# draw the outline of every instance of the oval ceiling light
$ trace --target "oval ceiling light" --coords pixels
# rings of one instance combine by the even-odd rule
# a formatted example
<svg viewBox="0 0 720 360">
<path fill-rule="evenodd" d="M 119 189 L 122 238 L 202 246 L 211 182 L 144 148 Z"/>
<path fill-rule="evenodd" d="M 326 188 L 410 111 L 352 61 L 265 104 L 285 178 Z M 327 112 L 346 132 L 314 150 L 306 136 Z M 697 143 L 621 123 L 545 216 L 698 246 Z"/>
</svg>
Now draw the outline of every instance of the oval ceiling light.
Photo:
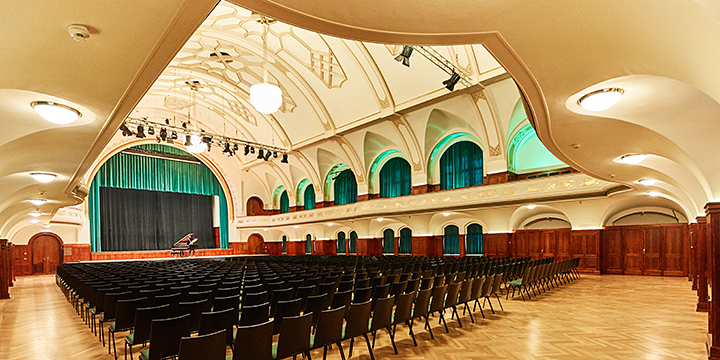
<svg viewBox="0 0 720 360">
<path fill-rule="evenodd" d="M 606 89 L 597 90 L 589 93 L 583 96 L 578 100 L 578 104 L 585 110 L 596 112 L 608 109 L 616 104 L 620 99 L 624 91 L 619 88 L 604 88 Z"/>
<path fill-rule="evenodd" d="M 30 173 L 30 176 L 38 182 L 47 183 L 52 181 L 58 176 L 53 174 L 47 173 Z"/>
<path fill-rule="evenodd" d="M 42 227 L 46 229 L 48 229 L 52 227 L 52 225 L 50 224 L 43 224 Z"/>
<path fill-rule="evenodd" d="M 381 217 L 376 219 L 378 222 L 381 222 L 385 219 Z"/>
<path fill-rule="evenodd" d="M 646 194 L 652 197 L 657 197 L 661 195 L 661 193 L 656 191 L 651 191 Z"/>
<path fill-rule="evenodd" d="M 34 205 L 39 206 L 43 205 L 48 201 L 44 199 L 30 199 L 32 200 L 27 200 Z"/>
<path fill-rule="evenodd" d="M 647 155 L 645 154 L 628 154 L 630 155 L 625 155 L 620 158 L 621 161 L 627 164 L 637 164 L 641 162 L 646 159 Z"/>
<path fill-rule="evenodd" d="M 193 153 L 200 153 L 207 149 L 206 144 L 202 143 L 200 136 L 196 135 L 186 135 L 186 141 L 184 144 L 184 146 L 188 152 Z"/>
<path fill-rule="evenodd" d="M 444 216 L 448 216 L 452 214 L 448 212 L 447 212 L 443 212 L 442 215 Z"/>
<path fill-rule="evenodd" d="M 292 227 L 295 229 L 298 229 L 300 227 L 296 225 Z"/>
<path fill-rule="evenodd" d="M 532 204 L 525 206 L 529 209 L 533 209 L 536 208 L 537 205 L 533 204 Z"/>
<path fill-rule="evenodd" d="M 40 222 L 40 220 L 36 219 L 32 219 L 28 221 L 31 222 L 29 223 L 36 224 Z"/>
<path fill-rule="evenodd" d="M 639 184 L 647 186 L 651 186 L 655 184 L 658 180 L 654 179 L 642 179 L 637 181 Z"/>
<path fill-rule="evenodd" d="M 34 212 L 30 212 L 29 215 L 33 217 L 39 217 L 43 214 L 40 212 L 36 211 Z"/>
<path fill-rule="evenodd" d="M 332 226 L 335 225 L 331 222 L 328 222 L 327 225 L 328 226 Z"/>
<path fill-rule="evenodd" d="M 82 115 L 79 111 L 69 106 L 49 101 L 33 101 L 31 104 L 37 114 L 47 121 L 55 124 L 64 125 L 70 124 L 78 120 Z"/>
<path fill-rule="evenodd" d="M 261 83 L 250 86 L 250 102 L 257 111 L 263 114 L 271 114 L 276 112 L 282 104 L 282 92 L 280 88 L 274 85 L 267 83 Z"/>
</svg>

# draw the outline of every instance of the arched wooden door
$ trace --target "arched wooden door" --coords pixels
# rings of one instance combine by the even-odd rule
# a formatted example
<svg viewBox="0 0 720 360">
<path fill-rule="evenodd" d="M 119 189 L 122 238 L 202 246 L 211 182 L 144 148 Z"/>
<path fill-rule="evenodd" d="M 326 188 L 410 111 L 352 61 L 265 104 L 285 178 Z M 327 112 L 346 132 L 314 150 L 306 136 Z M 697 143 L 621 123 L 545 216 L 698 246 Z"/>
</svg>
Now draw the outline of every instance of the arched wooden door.
<svg viewBox="0 0 720 360">
<path fill-rule="evenodd" d="M 246 210 L 247 216 L 260 216 L 264 215 L 263 203 L 261 199 L 257 197 L 252 197 L 248 199 L 246 206 Z"/>
<path fill-rule="evenodd" d="M 63 260 L 62 251 L 62 241 L 57 235 L 50 233 L 40 233 L 33 236 L 29 241 L 30 255 L 32 263 L 32 274 L 54 274 L 58 265 L 62 264 Z"/>
<path fill-rule="evenodd" d="M 258 234 L 251 234 L 248 239 L 248 250 L 250 254 L 261 254 L 265 253 L 264 248 L 264 240 L 262 236 Z"/>
</svg>

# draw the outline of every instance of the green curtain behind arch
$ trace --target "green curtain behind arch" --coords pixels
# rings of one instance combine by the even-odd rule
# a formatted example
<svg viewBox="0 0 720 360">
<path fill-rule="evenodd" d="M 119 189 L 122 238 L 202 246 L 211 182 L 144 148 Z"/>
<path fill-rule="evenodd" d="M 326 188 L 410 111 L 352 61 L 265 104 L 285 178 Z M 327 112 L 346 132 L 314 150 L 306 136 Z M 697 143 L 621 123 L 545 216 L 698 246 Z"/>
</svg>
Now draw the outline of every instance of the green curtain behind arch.
<svg viewBox="0 0 720 360">
<path fill-rule="evenodd" d="M 351 169 L 346 169 L 337 175 L 334 181 L 334 205 L 340 205 L 354 203 L 357 201 L 357 182 L 354 174 Z"/>
<path fill-rule="evenodd" d="M 466 242 L 466 254 L 482 254 L 483 250 L 482 226 L 478 224 L 472 224 L 467 227 Z"/>
<path fill-rule="evenodd" d="M 345 248 L 346 246 L 345 244 L 346 236 L 344 232 L 339 232 L 337 236 L 337 253 L 340 254 L 345 254 L 346 250 Z"/>
<path fill-rule="evenodd" d="M 395 240 L 394 231 L 391 229 L 385 229 L 383 232 L 383 254 L 394 255 L 394 251 L 395 245 L 394 247 Z"/>
<path fill-rule="evenodd" d="M 474 143 L 467 141 L 459 141 L 446 149 L 440 160 L 440 181 L 441 189 L 453 189 L 466 187 L 476 185 L 481 185 L 483 180 L 483 157 L 481 148 Z"/>
<path fill-rule="evenodd" d="M 306 210 L 315 209 L 315 192 L 314 187 L 312 184 L 308 184 L 310 185 L 307 185 L 304 191 L 304 209 Z"/>
<path fill-rule="evenodd" d="M 404 159 L 400 157 L 395 157 L 385 163 L 380 171 L 379 177 L 380 189 L 380 198 L 387 198 L 400 196 L 410 195 L 412 186 L 411 183 L 411 172 L 409 163 Z"/>
<path fill-rule="evenodd" d="M 412 254 L 412 230 L 409 228 L 404 228 L 400 230 L 399 245 L 399 254 Z"/>
<path fill-rule="evenodd" d="M 307 234 L 306 237 L 306 246 L 305 253 L 307 254 L 311 254 L 312 252 L 312 236 L 309 234 Z"/>
<path fill-rule="evenodd" d="M 453 225 L 447 225 L 444 230 L 444 238 L 443 255 L 459 255 L 459 230 L 457 226 Z"/>
<path fill-rule="evenodd" d="M 284 190 L 280 197 L 280 213 L 288 213 L 289 211 L 289 197 L 287 191 L 288 190 Z"/>
<path fill-rule="evenodd" d="M 92 181 L 87 202 L 90 224 L 91 247 L 93 252 L 102 251 L 100 237 L 100 187 L 109 187 L 206 195 L 215 195 L 219 197 L 220 205 L 220 232 L 221 248 L 228 248 L 228 206 L 226 197 L 221 185 L 210 169 L 202 163 L 193 163 L 124 153 L 120 152 L 108 159 L 100 168 Z M 178 155 L 191 156 L 189 153 L 173 147 L 159 144 L 147 144 L 136 146 L 138 148 Z"/>
<path fill-rule="evenodd" d="M 349 248 L 348 250 L 349 254 L 356 254 L 357 242 L 357 237 L 358 239 L 357 232 L 353 231 L 350 233 L 349 240 Z"/>
<path fill-rule="evenodd" d="M 287 236 L 283 235 L 282 238 L 282 254 L 287 254 Z"/>
</svg>

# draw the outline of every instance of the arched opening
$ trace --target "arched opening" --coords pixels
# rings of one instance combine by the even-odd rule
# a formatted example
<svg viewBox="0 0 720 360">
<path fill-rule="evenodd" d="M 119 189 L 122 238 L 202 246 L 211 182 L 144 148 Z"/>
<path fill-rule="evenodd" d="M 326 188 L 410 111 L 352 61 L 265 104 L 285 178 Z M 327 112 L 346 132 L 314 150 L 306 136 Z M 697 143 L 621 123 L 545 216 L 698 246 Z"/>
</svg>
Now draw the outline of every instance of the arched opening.
<svg viewBox="0 0 720 360">
<path fill-rule="evenodd" d="M 460 255 L 459 246 L 459 228 L 454 225 L 449 225 L 444 228 L 443 245 L 443 255 Z"/>
<path fill-rule="evenodd" d="M 282 254 L 287 254 L 287 237 L 288 236 L 284 235 L 282 237 Z"/>
<path fill-rule="evenodd" d="M 394 231 L 391 229 L 385 229 L 383 232 L 383 238 L 382 242 L 383 248 L 383 254 L 388 255 L 394 255 L 395 251 L 395 240 Z"/>
<path fill-rule="evenodd" d="M 260 254 L 264 253 L 264 239 L 260 234 L 254 233 L 248 237 L 248 250 L 250 254 Z"/>
<path fill-rule="evenodd" d="M 289 197 L 287 192 L 285 189 L 280 196 L 280 213 L 288 213 L 289 211 Z"/>
<path fill-rule="evenodd" d="M 465 236 L 466 247 L 466 254 L 483 254 L 483 239 L 482 232 L 483 234 L 482 226 L 478 224 L 474 223 L 467 226 L 466 237 Z"/>
<path fill-rule="evenodd" d="M 334 205 L 340 205 L 354 203 L 357 201 L 357 184 L 355 175 L 351 169 L 347 169 L 340 172 L 334 179 Z"/>
<path fill-rule="evenodd" d="M 63 263 L 63 256 L 62 251 L 63 241 L 58 235 L 48 232 L 42 232 L 35 235 L 30 239 L 28 244 L 29 252 L 29 257 L 31 260 L 32 274 L 52 274 L 56 272 L 57 266 Z"/>
<path fill-rule="evenodd" d="M 304 209 L 306 210 L 315 209 L 315 204 L 316 202 L 314 186 L 312 184 L 308 184 L 305 188 L 303 196 L 304 204 Z"/>
<path fill-rule="evenodd" d="M 412 230 L 409 228 L 404 228 L 400 230 L 399 247 L 399 254 L 404 255 L 412 255 Z"/>
<path fill-rule="evenodd" d="M 340 254 L 345 254 L 346 252 L 346 234 L 342 231 L 337 234 L 337 253 Z"/>
<path fill-rule="evenodd" d="M 410 195 L 412 186 L 411 181 L 411 168 L 408 162 L 404 159 L 400 157 L 396 157 L 387 161 L 380 170 L 379 178 L 380 186 L 380 198 L 388 198 L 407 195 Z"/>
<path fill-rule="evenodd" d="M 312 254 L 312 236 L 311 234 L 307 234 L 306 237 L 306 241 L 305 254 Z"/>
<path fill-rule="evenodd" d="M 351 254 L 356 254 L 357 252 L 357 239 L 358 237 L 356 232 L 355 231 L 351 231 L 349 236 L 348 253 Z"/>
<path fill-rule="evenodd" d="M 247 199 L 246 210 L 246 216 L 260 216 L 264 215 L 264 206 L 263 201 L 259 198 L 254 196 Z"/>
<path fill-rule="evenodd" d="M 481 185 L 483 181 L 483 154 L 481 148 L 474 143 L 469 141 L 459 141 L 450 146 L 443 154 L 440 159 L 440 186 L 442 190 L 461 188 L 476 185 Z"/>
</svg>

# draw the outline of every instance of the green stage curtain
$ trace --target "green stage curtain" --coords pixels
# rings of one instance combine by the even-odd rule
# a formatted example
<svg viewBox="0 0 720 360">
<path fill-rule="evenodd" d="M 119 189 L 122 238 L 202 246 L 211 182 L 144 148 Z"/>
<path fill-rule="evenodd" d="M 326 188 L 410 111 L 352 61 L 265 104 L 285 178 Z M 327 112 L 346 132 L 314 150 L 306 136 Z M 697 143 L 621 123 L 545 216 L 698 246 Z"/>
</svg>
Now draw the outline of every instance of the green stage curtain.
<svg viewBox="0 0 720 360">
<path fill-rule="evenodd" d="M 312 237 L 309 233 L 307 236 L 306 234 L 306 246 L 305 253 L 307 254 L 311 254 L 312 252 Z"/>
<path fill-rule="evenodd" d="M 483 254 L 483 237 L 482 226 L 478 224 L 472 224 L 467 227 L 466 244 L 466 254 Z"/>
<path fill-rule="evenodd" d="M 351 169 L 346 169 L 337 175 L 334 181 L 334 205 L 340 205 L 354 203 L 357 201 L 357 182 L 354 174 Z"/>
<path fill-rule="evenodd" d="M 312 184 L 308 184 L 304 191 L 304 209 L 306 210 L 315 209 L 315 192 L 314 187 Z"/>
<path fill-rule="evenodd" d="M 412 254 L 412 230 L 409 228 L 404 228 L 400 230 L 399 245 L 399 254 L 408 254 L 408 255 Z"/>
<path fill-rule="evenodd" d="M 287 254 L 287 236 L 283 235 L 282 240 L 282 254 Z"/>
<path fill-rule="evenodd" d="M 395 241 L 394 231 L 391 229 L 385 229 L 383 232 L 383 242 L 382 240 L 383 248 L 383 254 L 394 255 Z"/>
<path fill-rule="evenodd" d="M 289 211 L 289 199 L 287 191 L 286 190 L 281 194 L 280 199 L 280 213 L 288 213 Z"/>
<path fill-rule="evenodd" d="M 346 236 L 344 232 L 339 232 L 337 236 L 337 253 L 340 254 L 345 254 L 346 250 L 344 249 L 346 248 L 345 244 Z"/>
<path fill-rule="evenodd" d="M 444 230 L 444 238 L 443 255 L 459 255 L 459 230 L 457 226 L 453 225 L 447 225 Z"/>
<path fill-rule="evenodd" d="M 356 254 L 357 244 L 357 239 L 358 237 L 355 231 L 353 231 L 350 233 L 349 240 L 349 254 Z"/>
<path fill-rule="evenodd" d="M 220 232 L 221 248 L 228 248 L 228 206 L 225 194 L 218 180 L 209 168 L 202 163 L 193 163 L 124 153 L 120 152 L 108 159 L 100 168 L 92 181 L 87 203 L 88 207 L 90 226 L 91 247 L 93 252 L 102 251 L 101 242 L 100 219 L 100 187 L 111 187 L 129 189 L 171 192 L 218 196 L 220 201 Z M 191 157 L 189 153 L 173 147 L 159 144 L 138 145 L 137 148 Z M 168 239 L 170 246 L 174 239 Z"/>
<path fill-rule="evenodd" d="M 384 164 L 379 174 L 380 190 L 380 198 L 387 198 L 400 196 L 410 195 L 411 191 L 411 172 L 409 163 L 404 159 L 400 157 L 395 157 Z"/>
<path fill-rule="evenodd" d="M 440 177 L 441 189 L 453 189 L 466 187 L 476 185 L 481 185 L 483 180 L 483 159 L 482 150 L 474 143 L 467 141 L 460 141 L 450 146 L 443 154 L 440 160 Z"/>
</svg>

